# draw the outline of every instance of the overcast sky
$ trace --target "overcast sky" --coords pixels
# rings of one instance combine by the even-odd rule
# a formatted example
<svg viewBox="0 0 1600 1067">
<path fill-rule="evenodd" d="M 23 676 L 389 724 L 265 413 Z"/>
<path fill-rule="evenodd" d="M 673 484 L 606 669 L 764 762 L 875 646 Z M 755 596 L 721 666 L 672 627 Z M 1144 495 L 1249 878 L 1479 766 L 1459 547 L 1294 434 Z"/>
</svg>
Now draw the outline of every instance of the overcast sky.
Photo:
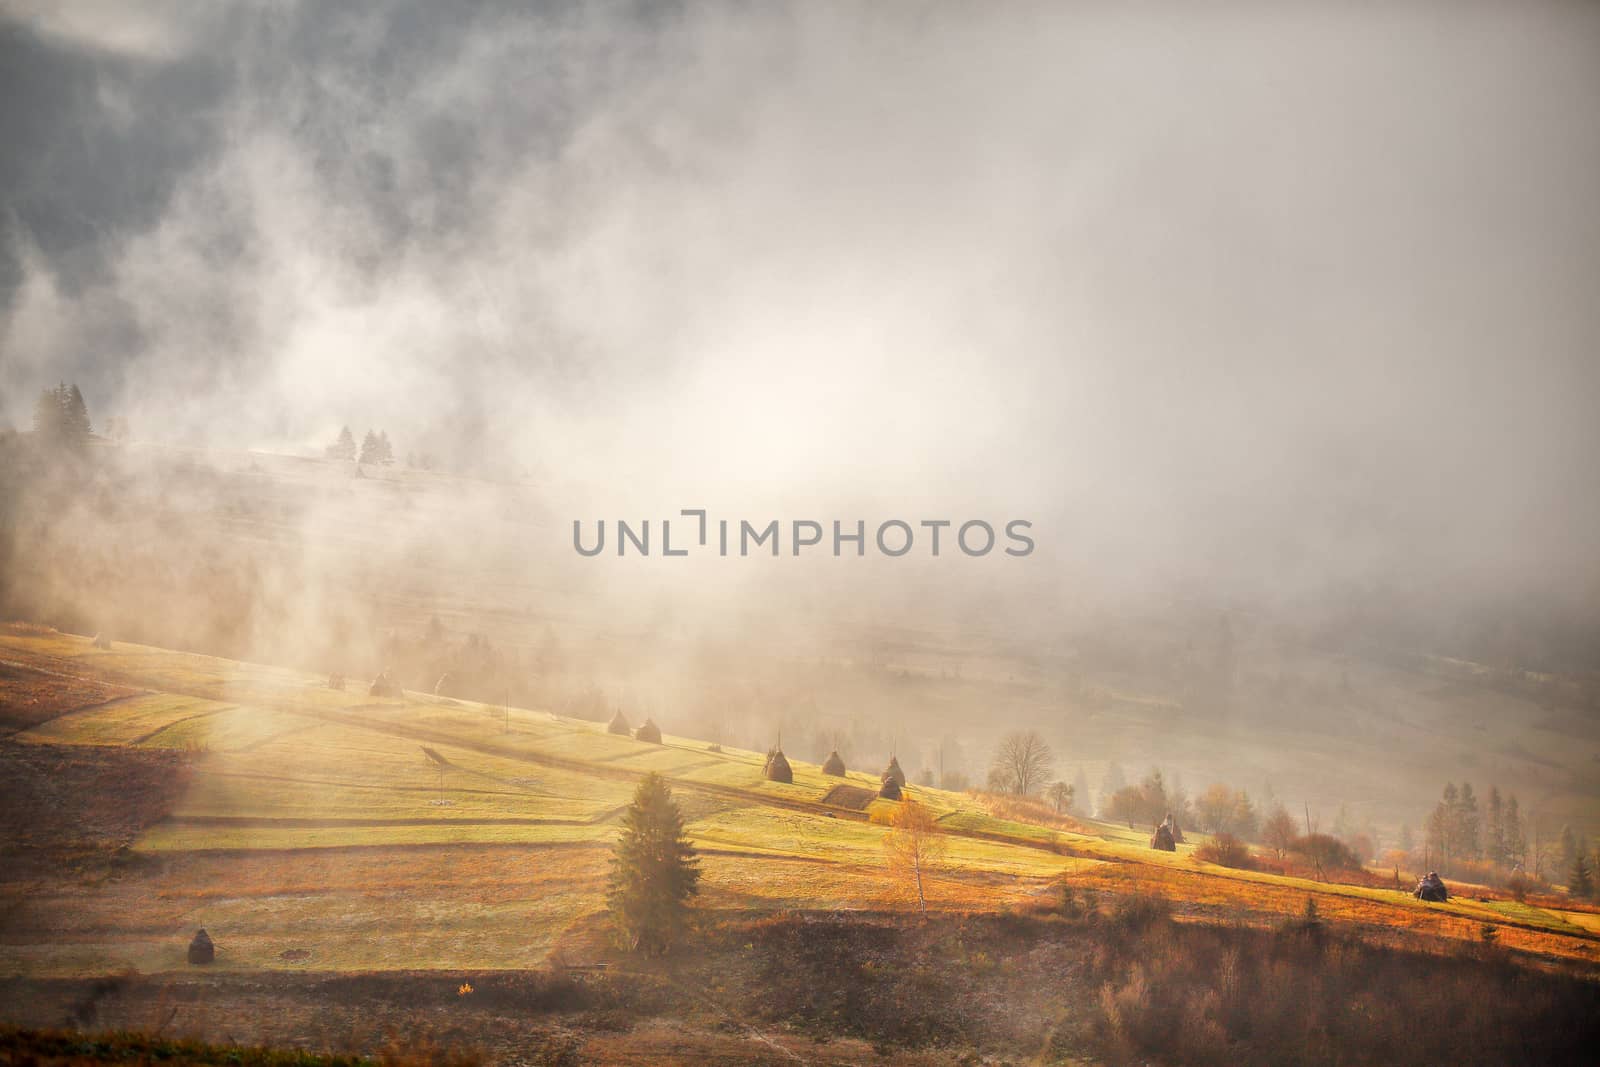
<svg viewBox="0 0 1600 1067">
<path fill-rule="evenodd" d="M 81 383 L 95 417 L 128 416 L 138 436 L 294 451 L 318 449 L 343 424 L 385 427 L 401 451 L 502 454 L 539 477 L 589 485 L 626 515 L 705 502 L 733 513 L 1027 515 L 1045 526 L 1041 555 L 1087 568 L 1259 591 L 1354 581 L 1593 591 L 1600 576 L 1600 5 L 1104 5 L 1112 14 L 1064 4 L 731 4 L 145 3 L 0 0 L 0 397 L 6 422 L 24 427 L 37 389 L 61 379 Z"/>
</svg>

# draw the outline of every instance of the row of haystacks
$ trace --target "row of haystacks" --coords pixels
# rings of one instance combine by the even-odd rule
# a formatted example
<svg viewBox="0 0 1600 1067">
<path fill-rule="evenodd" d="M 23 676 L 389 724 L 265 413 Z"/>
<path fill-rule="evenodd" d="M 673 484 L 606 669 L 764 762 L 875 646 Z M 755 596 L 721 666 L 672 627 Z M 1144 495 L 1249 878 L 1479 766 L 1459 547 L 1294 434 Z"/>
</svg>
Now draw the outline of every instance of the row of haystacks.
<svg viewBox="0 0 1600 1067">
<path fill-rule="evenodd" d="M 895 800 L 900 799 L 906 779 L 896 757 L 892 756 L 888 765 L 880 777 L 879 797 Z M 775 747 L 767 753 L 763 768 L 763 775 L 766 779 L 786 783 L 793 783 L 792 767 L 780 747 Z M 824 774 L 837 777 L 846 777 L 847 769 L 840 754 L 834 749 L 821 767 Z"/>
<path fill-rule="evenodd" d="M 632 729 L 627 719 L 619 708 L 607 725 L 607 733 L 620 736 L 633 736 L 638 740 L 656 744 L 662 744 L 662 733 L 650 717 L 636 730 Z M 793 769 L 779 743 L 766 753 L 762 770 L 763 777 L 767 780 L 788 784 L 793 784 Z M 906 778 L 896 756 L 892 756 L 880 779 L 879 797 L 896 801 L 901 797 Z M 821 768 L 823 774 L 836 777 L 846 777 L 847 769 L 840 753 L 835 749 L 829 753 Z"/>
<path fill-rule="evenodd" d="M 633 729 L 627 719 L 619 708 L 607 725 L 607 733 L 620 736 L 632 736 L 639 741 L 656 744 L 663 744 L 662 732 L 649 716 L 637 729 Z"/>
</svg>

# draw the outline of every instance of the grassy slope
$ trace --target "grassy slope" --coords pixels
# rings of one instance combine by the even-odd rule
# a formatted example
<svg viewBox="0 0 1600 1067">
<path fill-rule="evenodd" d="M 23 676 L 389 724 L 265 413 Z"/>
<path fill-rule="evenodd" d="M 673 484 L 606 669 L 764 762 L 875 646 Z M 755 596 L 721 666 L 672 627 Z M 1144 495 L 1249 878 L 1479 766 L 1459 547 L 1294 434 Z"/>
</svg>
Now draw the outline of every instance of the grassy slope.
<svg viewBox="0 0 1600 1067">
<path fill-rule="evenodd" d="M 377 700 L 359 689 L 337 692 L 293 672 L 131 645 L 96 651 L 86 639 L 56 634 L 0 634 L 0 658 L 101 684 L 134 687 L 145 694 L 63 714 L 19 735 L 23 741 L 184 749 L 196 757 L 190 786 L 169 815 L 136 842 L 149 861 L 133 873 L 99 884 L 69 884 L 19 900 L 0 932 L 0 972 L 73 973 L 133 965 L 148 971 L 181 966 L 183 944 L 195 926 L 206 925 L 223 945 L 219 965 L 237 967 L 520 967 L 538 964 L 552 951 L 581 956 L 598 949 L 597 916 L 615 818 L 642 772 L 656 770 L 672 779 L 705 868 L 705 903 L 722 908 L 879 908 L 897 903 L 871 813 L 828 807 L 820 800 L 838 780 L 797 762 L 792 786 L 762 780 L 760 753 L 730 749 L 716 754 L 697 741 L 669 736 L 661 747 L 607 734 L 599 724 L 520 709 L 510 710 L 407 693 L 405 700 Z M 1116 892 L 1157 892 L 1196 905 L 1261 914 L 1297 913 L 1312 895 L 1326 917 L 1475 939 L 1483 921 L 1499 924 L 1503 945 L 1574 958 L 1600 960 L 1600 936 L 1588 912 L 1561 912 L 1496 900 L 1423 905 L 1391 890 L 1327 884 L 1203 865 L 1190 852 L 1154 853 L 1124 828 L 1092 823 L 1082 834 L 994 818 L 964 795 L 914 787 L 913 794 L 936 809 L 952 837 L 932 895 L 938 908 L 993 908 L 1044 890 L 1063 874 L 1080 886 Z M 426 744 L 449 761 L 442 779 L 420 749 Z M 281 958 L 291 948 L 310 953 L 309 962 Z M 875 787 L 874 778 L 854 772 L 850 783 Z"/>
</svg>

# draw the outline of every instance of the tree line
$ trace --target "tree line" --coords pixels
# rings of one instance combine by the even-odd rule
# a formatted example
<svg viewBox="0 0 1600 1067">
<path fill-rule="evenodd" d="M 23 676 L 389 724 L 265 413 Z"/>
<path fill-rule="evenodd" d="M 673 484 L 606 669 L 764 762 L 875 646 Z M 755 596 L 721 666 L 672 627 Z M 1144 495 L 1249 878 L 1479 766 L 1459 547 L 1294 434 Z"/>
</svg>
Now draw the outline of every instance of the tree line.
<svg viewBox="0 0 1600 1067">
<path fill-rule="evenodd" d="M 325 448 L 325 455 L 331 459 L 357 462 L 368 465 L 392 465 L 396 459 L 386 431 L 368 430 L 358 452 L 356 443 L 349 426 L 343 426 L 336 440 Z"/>
<path fill-rule="evenodd" d="M 1515 794 L 1503 798 L 1496 785 L 1491 787 L 1485 804 L 1481 806 L 1471 784 L 1464 782 L 1459 789 L 1453 782 L 1445 785 L 1440 800 L 1428 816 L 1425 827 L 1425 844 L 1434 868 L 1451 868 L 1462 862 L 1487 862 L 1498 868 L 1515 869 L 1523 867 L 1527 859 L 1528 847 L 1527 829 Z"/>
</svg>

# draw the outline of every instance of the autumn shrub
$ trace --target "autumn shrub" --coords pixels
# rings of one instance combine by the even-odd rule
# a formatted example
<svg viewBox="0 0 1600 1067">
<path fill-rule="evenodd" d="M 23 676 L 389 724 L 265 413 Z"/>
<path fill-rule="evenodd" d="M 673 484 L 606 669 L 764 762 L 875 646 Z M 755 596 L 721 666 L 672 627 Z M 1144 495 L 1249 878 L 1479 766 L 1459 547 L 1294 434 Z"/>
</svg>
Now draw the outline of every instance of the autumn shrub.
<svg viewBox="0 0 1600 1067">
<path fill-rule="evenodd" d="M 1071 883 L 1064 880 L 1061 884 L 1061 893 L 1059 912 L 1068 919 L 1080 920 L 1098 915 L 1098 895 L 1091 889 L 1080 890 Z"/>
<path fill-rule="evenodd" d="M 1350 848 L 1337 838 L 1326 834 L 1314 833 L 1295 838 L 1291 843 L 1289 849 L 1291 856 L 1323 871 L 1362 871 L 1362 864 Z"/>
<path fill-rule="evenodd" d="M 1124 932 L 1142 933 L 1154 926 L 1166 924 L 1170 921 L 1173 911 L 1172 902 L 1160 894 L 1137 891 L 1113 897 L 1108 918 L 1110 927 Z"/>
<path fill-rule="evenodd" d="M 1203 861 L 1239 869 L 1253 869 L 1255 865 L 1249 847 L 1231 833 L 1221 832 L 1199 846 L 1195 851 L 1195 856 Z"/>
</svg>

